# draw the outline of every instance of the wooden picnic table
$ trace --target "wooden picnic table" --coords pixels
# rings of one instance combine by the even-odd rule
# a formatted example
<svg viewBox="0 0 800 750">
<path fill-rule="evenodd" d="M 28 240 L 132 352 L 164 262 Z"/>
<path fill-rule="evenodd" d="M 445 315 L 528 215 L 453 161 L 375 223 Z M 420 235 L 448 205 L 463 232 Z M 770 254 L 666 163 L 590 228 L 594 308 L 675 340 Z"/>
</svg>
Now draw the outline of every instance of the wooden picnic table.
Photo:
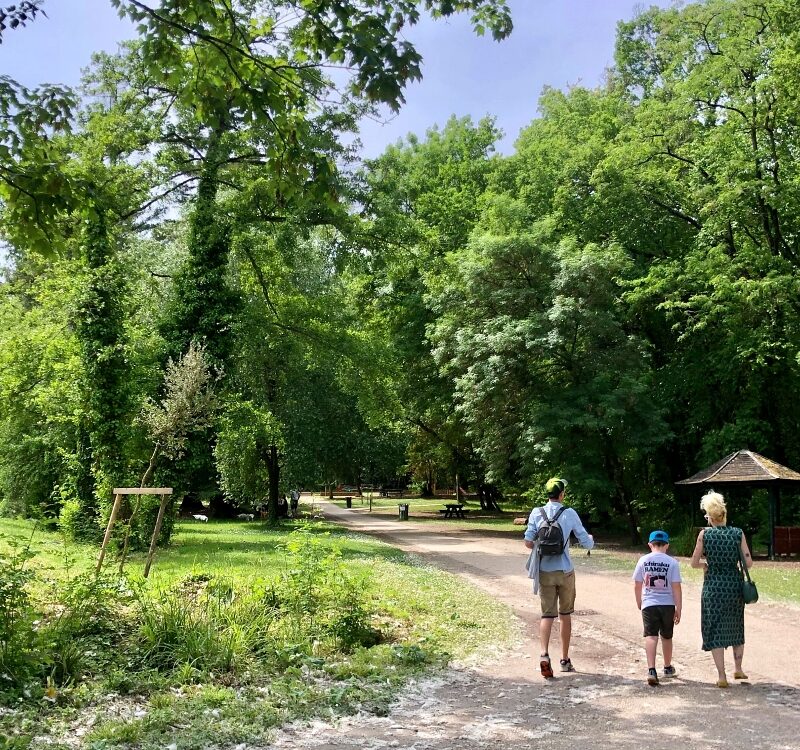
<svg viewBox="0 0 800 750">
<path fill-rule="evenodd" d="M 464 504 L 460 503 L 446 503 L 443 509 L 437 511 L 442 514 L 444 518 L 464 518 L 467 511 L 464 510 Z"/>
</svg>

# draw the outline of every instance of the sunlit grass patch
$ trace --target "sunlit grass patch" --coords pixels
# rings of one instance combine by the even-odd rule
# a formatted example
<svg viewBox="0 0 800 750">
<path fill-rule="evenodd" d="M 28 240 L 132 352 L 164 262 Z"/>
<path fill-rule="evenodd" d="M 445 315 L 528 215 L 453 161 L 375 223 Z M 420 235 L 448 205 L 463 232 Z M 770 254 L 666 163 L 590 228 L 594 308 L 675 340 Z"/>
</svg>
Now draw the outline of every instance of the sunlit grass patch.
<svg viewBox="0 0 800 750">
<path fill-rule="evenodd" d="M 521 538 L 524 528 L 514 525 L 514 519 L 523 516 L 527 517 L 531 508 L 520 501 L 504 503 L 500 512 L 490 512 L 482 510 L 477 500 L 469 500 L 465 505 L 466 515 L 462 518 L 443 518 L 439 511 L 448 503 L 452 503 L 454 499 L 445 497 L 431 498 L 410 497 L 406 498 L 386 498 L 372 497 L 371 510 L 369 497 L 360 498 L 352 497 L 352 510 L 360 513 L 370 513 L 383 518 L 399 519 L 398 504 L 409 504 L 409 522 L 437 526 L 446 529 L 490 530 L 494 533 L 507 534 L 510 538 L 518 534 Z M 345 499 L 337 496 L 331 502 L 341 508 L 346 508 Z"/>
<path fill-rule="evenodd" d="M 509 610 L 457 577 L 426 566 L 378 540 L 322 523 L 288 523 L 274 529 L 257 522 L 178 523 L 172 546 L 160 551 L 150 581 L 140 578 L 142 554 L 131 556 L 128 569 L 132 574 L 115 589 L 115 555 L 109 554 L 105 576 L 95 580 L 96 546 L 65 544 L 58 534 L 37 530 L 31 523 L 0 520 L 0 532 L 9 537 L 30 545 L 36 575 L 32 583 L 45 637 L 28 685 L 6 695 L 13 700 L 15 712 L 0 711 L 0 735 L 12 736 L 17 750 L 24 749 L 32 735 L 44 737 L 55 747 L 79 727 L 90 747 L 186 747 L 265 742 L 271 728 L 291 718 L 326 717 L 358 710 L 385 713 L 408 676 L 485 648 L 488 642 L 501 647 L 513 639 L 515 630 Z M 56 652 L 49 634 L 60 633 Z M 74 593 L 65 608 L 67 590 Z"/>
</svg>

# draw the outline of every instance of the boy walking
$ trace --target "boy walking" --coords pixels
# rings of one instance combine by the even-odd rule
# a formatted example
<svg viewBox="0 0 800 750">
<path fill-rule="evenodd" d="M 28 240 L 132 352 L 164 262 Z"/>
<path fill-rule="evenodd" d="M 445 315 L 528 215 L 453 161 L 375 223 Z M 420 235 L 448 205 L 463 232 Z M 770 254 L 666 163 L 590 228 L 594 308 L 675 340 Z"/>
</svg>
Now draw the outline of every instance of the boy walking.
<svg viewBox="0 0 800 750">
<path fill-rule="evenodd" d="M 659 680 L 656 665 L 656 655 L 659 637 L 661 637 L 664 664 L 663 677 L 676 677 L 677 673 L 672 664 L 673 642 L 673 627 L 680 622 L 682 605 L 681 579 L 678 560 L 666 554 L 669 547 L 669 535 L 661 530 L 651 531 L 648 544 L 651 552 L 638 560 L 633 576 L 636 603 L 642 614 L 648 670 L 647 683 L 652 686 L 659 685 Z"/>
</svg>

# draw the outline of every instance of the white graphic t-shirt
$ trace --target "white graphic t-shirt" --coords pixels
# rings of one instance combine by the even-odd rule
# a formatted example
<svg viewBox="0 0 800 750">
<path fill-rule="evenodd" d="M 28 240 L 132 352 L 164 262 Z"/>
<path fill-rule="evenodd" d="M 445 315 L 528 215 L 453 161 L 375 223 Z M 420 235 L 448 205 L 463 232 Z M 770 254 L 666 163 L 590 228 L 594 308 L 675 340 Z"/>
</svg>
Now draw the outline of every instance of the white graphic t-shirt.
<svg viewBox="0 0 800 750">
<path fill-rule="evenodd" d="M 632 579 L 637 582 L 642 582 L 642 608 L 659 605 L 675 605 L 672 584 L 681 582 L 679 564 L 677 560 L 661 552 L 652 552 L 641 557 L 637 563 Z"/>
</svg>

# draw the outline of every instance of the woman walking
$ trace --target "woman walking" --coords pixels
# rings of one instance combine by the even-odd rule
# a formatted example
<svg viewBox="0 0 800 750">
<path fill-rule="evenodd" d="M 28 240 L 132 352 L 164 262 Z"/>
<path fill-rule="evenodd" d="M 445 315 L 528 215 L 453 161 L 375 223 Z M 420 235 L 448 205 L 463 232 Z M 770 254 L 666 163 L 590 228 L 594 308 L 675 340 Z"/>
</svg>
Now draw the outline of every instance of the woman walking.
<svg viewBox="0 0 800 750">
<path fill-rule="evenodd" d="M 742 594 L 742 583 L 741 556 L 749 569 L 753 564 L 749 549 L 741 529 L 727 525 L 727 509 L 722 495 L 713 491 L 703 496 L 700 505 L 710 526 L 700 531 L 691 560 L 691 567 L 705 570 L 701 604 L 701 625 L 703 650 L 711 651 L 718 674 L 717 687 L 725 688 L 729 686 L 726 675 L 724 659 L 724 649 L 730 646 L 733 650 L 735 679 L 748 679 L 742 668 L 744 644 L 744 602 Z M 705 557 L 705 563 L 701 562 L 701 557 Z"/>
</svg>

